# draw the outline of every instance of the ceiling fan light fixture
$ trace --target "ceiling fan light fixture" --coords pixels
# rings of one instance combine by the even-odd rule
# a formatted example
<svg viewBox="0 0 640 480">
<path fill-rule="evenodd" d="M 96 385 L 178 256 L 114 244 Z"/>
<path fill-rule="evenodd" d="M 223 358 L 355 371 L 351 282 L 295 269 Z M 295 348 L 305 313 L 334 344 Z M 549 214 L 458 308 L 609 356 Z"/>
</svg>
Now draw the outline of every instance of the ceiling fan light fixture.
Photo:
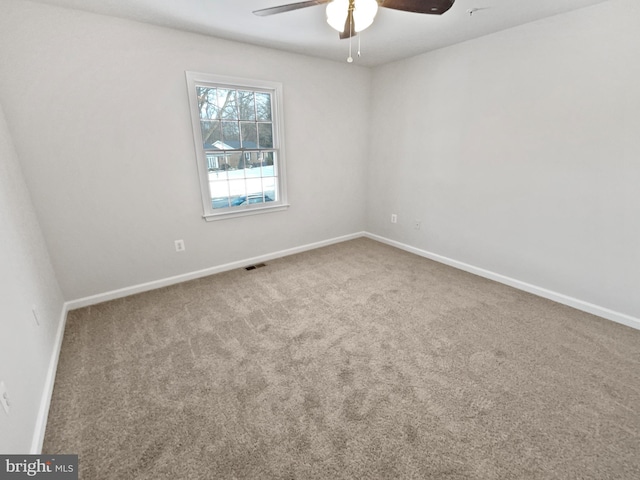
<svg viewBox="0 0 640 480">
<path fill-rule="evenodd" d="M 341 32 L 343 30 L 346 20 L 348 12 L 348 0 L 334 0 L 326 6 L 327 23 L 334 29 Z"/>
<path fill-rule="evenodd" d="M 378 2 L 375 0 L 354 0 L 353 19 L 355 32 L 360 32 L 367 28 L 372 24 L 378 9 Z M 347 19 L 349 8 L 349 0 L 334 0 L 327 5 L 326 11 L 327 17 L 327 22 L 331 27 L 340 32 L 344 30 Z"/>
<path fill-rule="evenodd" d="M 354 20 L 356 32 L 361 32 L 370 26 L 373 22 L 378 10 L 378 2 L 375 0 L 355 0 L 356 7 L 354 10 Z"/>
</svg>

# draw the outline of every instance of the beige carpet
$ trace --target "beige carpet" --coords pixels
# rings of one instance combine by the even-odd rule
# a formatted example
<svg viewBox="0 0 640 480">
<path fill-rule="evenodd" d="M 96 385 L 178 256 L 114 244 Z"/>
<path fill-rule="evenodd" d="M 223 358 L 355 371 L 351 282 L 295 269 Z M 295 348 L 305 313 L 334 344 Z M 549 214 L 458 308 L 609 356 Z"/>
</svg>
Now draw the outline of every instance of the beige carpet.
<svg viewBox="0 0 640 480">
<path fill-rule="evenodd" d="M 70 312 L 68 317 L 43 452 L 79 454 L 81 479 L 640 479 L 640 332 L 366 239 L 360 239 L 273 261 L 253 271 L 238 270 Z"/>
</svg>

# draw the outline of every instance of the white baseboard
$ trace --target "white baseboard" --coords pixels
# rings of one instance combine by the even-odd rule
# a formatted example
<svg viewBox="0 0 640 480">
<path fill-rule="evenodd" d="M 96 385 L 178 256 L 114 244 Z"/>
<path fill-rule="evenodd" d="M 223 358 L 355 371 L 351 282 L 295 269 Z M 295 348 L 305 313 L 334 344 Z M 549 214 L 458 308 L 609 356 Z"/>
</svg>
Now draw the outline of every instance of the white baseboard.
<svg viewBox="0 0 640 480">
<path fill-rule="evenodd" d="M 361 237 L 366 237 L 415 254 L 513 287 L 604 318 L 640 330 L 640 319 L 597 305 L 487 270 L 450 258 L 367 232 L 357 232 L 352 234 L 333 238 L 271 253 L 200 270 L 107 292 L 70 301 L 65 303 L 66 311 L 76 309 L 135 294 L 239 268 L 256 263 L 263 262 L 286 256 Z"/>
<path fill-rule="evenodd" d="M 32 439 L 31 454 L 40 454 L 42 451 L 49 410 L 52 397 L 58 362 L 63 340 L 68 309 L 65 302 L 62 310 L 51 355 L 42 395 L 40 406 Z"/>
<path fill-rule="evenodd" d="M 615 322 L 640 330 L 640 319 L 618 312 L 578 299 L 534 285 L 462 262 L 408 245 L 377 235 L 365 232 L 364 236 L 380 242 L 453 267 L 482 277 L 487 278 L 536 295 Z"/>
<path fill-rule="evenodd" d="M 200 270 L 166 278 L 107 292 L 70 301 L 66 303 L 67 309 L 71 310 L 88 306 L 119 298 L 176 284 L 210 275 L 240 268 L 257 263 L 263 262 L 330 245 L 365 236 L 365 232 L 357 232 L 352 234 L 346 235 L 304 245 L 267 254 L 229 263 Z"/>
<path fill-rule="evenodd" d="M 418 255 L 513 287 L 604 318 L 640 330 L 640 319 L 572 297 L 534 285 L 462 262 L 377 235 L 366 232 L 359 232 L 346 235 L 246 259 L 137 285 L 70 301 L 65 304 L 67 311 L 155 289 L 254 264 L 302 252 L 361 237 L 366 237 Z"/>
</svg>

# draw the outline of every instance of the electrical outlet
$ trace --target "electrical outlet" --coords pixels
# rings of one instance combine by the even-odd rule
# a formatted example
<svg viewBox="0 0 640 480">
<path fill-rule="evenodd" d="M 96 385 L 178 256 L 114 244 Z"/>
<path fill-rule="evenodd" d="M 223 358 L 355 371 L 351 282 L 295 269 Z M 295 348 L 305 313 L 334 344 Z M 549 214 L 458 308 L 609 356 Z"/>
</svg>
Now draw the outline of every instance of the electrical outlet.
<svg viewBox="0 0 640 480">
<path fill-rule="evenodd" d="M 415 220 L 414 225 L 414 229 L 416 230 L 420 230 L 421 226 L 421 221 L 417 220 Z"/>
<path fill-rule="evenodd" d="M 174 245 L 175 243 L 175 248 L 176 252 L 181 252 L 185 251 L 185 245 L 184 240 L 180 239 L 181 240 L 175 240 Z"/>
<path fill-rule="evenodd" d="M 8 415 L 10 410 L 10 404 L 8 394 L 5 383 L 4 382 L 0 382 L 0 403 L 2 406 L 6 414 Z"/>
<path fill-rule="evenodd" d="M 397 214 L 391 214 L 391 223 L 397 223 Z"/>
</svg>

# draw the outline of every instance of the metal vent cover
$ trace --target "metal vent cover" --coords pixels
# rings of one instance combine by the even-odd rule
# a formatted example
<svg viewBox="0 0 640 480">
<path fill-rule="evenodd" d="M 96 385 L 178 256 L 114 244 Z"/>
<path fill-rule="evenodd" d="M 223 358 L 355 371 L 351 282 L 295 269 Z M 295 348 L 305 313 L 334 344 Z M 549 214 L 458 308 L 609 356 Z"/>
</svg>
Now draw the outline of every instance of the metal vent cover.
<svg viewBox="0 0 640 480">
<path fill-rule="evenodd" d="M 259 263 L 257 264 L 256 264 L 245 267 L 245 270 L 249 271 L 264 267 L 267 265 L 264 263 Z"/>
</svg>

